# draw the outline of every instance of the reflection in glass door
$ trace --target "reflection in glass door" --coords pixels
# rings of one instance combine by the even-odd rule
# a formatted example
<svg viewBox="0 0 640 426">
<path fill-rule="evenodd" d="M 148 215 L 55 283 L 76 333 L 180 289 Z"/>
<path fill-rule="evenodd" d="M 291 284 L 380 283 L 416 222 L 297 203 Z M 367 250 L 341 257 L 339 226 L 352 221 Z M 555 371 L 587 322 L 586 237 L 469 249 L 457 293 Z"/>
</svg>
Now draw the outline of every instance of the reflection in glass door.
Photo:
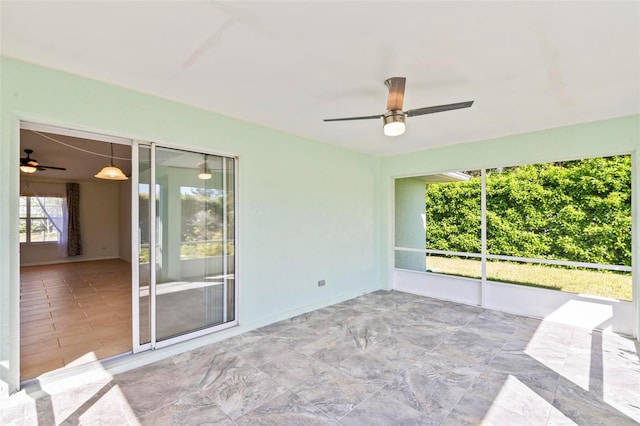
<svg viewBox="0 0 640 426">
<path fill-rule="evenodd" d="M 137 339 L 138 350 L 159 347 L 236 324 L 235 244 L 235 159 L 232 158 L 140 144 L 138 148 L 138 235 L 139 273 L 136 295 L 139 332 Z"/>
</svg>

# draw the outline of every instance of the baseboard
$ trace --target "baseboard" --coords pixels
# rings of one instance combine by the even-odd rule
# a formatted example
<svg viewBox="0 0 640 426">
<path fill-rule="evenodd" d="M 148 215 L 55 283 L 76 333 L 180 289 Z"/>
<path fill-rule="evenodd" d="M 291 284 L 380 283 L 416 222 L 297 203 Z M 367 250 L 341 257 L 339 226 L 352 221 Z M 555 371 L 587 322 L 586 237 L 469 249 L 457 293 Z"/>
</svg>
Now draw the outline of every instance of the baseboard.
<svg viewBox="0 0 640 426">
<path fill-rule="evenodd" d="M 106 257 L 94 257 L 78 259 L 72 258 L 60 258 L 60 260 L 51 261 L 47 262 L 39 262 L 21 263 L 19 267 L 34 266 L 41 266 L 58 264 L 75 263 L 92 261 L 105 260 L 112 260 L 117 259 L 124 260 L 117 256 L 108 256 Z"/>
</svg>

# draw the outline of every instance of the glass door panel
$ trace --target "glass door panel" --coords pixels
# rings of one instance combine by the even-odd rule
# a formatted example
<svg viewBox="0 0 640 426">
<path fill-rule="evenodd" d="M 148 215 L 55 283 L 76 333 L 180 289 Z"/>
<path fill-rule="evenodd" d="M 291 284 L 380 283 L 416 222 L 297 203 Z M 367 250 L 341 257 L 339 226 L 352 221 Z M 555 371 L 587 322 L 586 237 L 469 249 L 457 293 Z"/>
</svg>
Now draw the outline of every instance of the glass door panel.
<svg viewBox="0 0 640 426">
<path fill-rule="evenodd" d="M 155 319 L 156 339 L 160 341 L 227 322 L 234 319 L 229 313 L 228 306 L 236 306 L 229 287 L 233 281 L 229 274 L 229 215 L 234 213 L 229 207 L 229 178 L 226 168 L 232 159 L 159 147 L 155 151 L 155 181 L 157 186 L 156 239 Z"/>
<path fill-rule="evenodd" d="M 150 329 L 151 313 L 150 294 L 151 272 L 150 264 L 151 260 L 151 255 L 150 251 L 151 243 L 151 236 L 150 227 L 152 223 L 151 219 L 150 184 L 152 178 L 151 173 L 151 146 L 138 145 L 138 249 L 138 303 L 139 307 L 138 312 L 138 327 L 139 331 L 138 344 L 142 345 L 150 343 Z"/>
<path fill-rule="evenodd" d="M 135 175 L 138 181 L 134 215 L 137 219 L 138 234 L 135 246 L 139 260 L 134 271 L 137 277 L 134 287 L 134 351 L 154 349 L 236 324 L 237 294 L 235 279 L 235 185 L 236 159 L 161 147 L 152 144 L 137 143 L 137 157 Z"/>
</svg>

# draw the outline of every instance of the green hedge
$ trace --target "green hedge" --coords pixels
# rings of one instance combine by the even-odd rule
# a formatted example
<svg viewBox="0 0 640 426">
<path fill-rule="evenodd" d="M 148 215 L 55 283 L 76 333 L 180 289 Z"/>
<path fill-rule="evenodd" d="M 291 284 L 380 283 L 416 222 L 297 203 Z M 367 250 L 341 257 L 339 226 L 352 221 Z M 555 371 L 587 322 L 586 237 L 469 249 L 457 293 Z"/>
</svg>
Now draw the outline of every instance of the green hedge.
<svg viewBox="0 0 640 426">
<path fill-rule="evenodd" d="M 521 166 L 487 171 L 487 244 L 489 253 L 526 257 L 558 259 L 597 263 L 631 265 L 631 158 L 627 155 L 565 162 Z M 426 213 L 427 217 L 426 246 L 434 249 L 480 253 L 480 177 L 475 177 L 466 182 L 426 185 Z"/>
</svg>

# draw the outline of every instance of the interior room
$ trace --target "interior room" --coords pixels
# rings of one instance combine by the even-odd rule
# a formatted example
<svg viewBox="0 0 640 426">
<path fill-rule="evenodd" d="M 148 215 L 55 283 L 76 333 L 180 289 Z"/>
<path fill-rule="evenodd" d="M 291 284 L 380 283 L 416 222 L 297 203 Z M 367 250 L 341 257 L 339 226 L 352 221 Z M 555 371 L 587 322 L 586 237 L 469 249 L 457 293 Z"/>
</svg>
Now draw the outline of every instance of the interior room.
<svg viewBox="0 0 640 426">
<path fill-rule="evenodd" d="M 640 4 L 633 2 L 51 2 L 0 2 L 0 399 L 3 424 L 383 424 L 637 424 L 640 420 L 640 304 L 637 152 L 640 146 Z M 432 188 L 454 187 L 446 215 L 469 211 L 472 231 L 434 220 Z M 498 266 L 523 266 L 556 282 L 519 281 L 495 274 Z M 112 162 L 128 180 L 102 180 L 94 176 Z M 583 290 L 586 275 L 599 275 L 605 294 Z M 571 235 L 593 236 L 565 246 L 574 250 L 568 255 L 552 251 Z M 620 222 L 605 219 L 614 206 L 621 208 Z M 445 268 L 473 262 L 473 273 Z M 497 222 L 512 234 L 496 238 Z M 576 272 L 578 289 L 564 286 Z M 520 241 L 522 250 L 507 250 Z"/>
<path fill-rule="evenodd" d="M 20 172 L 20 196 L 24 203 L 21 220 L 24 225 L 20 240 L 21 324 L 21 375 L 25 380 L 68 365 L 104 358 L 131 351 L 131 185 L 130 181 L 102 180 L 94 176 L 111 161 L 110 143 L 22 128 L 20 132 L 21 158 L 38 163 L 34 171 Z M 79 184 L 79 203 L 78 207 L 82 249 L 80 253 L 69 254 L 66 246 L 61 249 L 59 233 L 64 229 L 58 223 L 50 230 L 43 229 L 43 222 L 49 227 L 63 213 L 46 209 L 46 200 L 67 198 L 65 184 L 73 182 Z M 115 144 L 113 156 L 125 175 L 131 175 L 131 146 Z M 57 234 L 52 239 L 49 235 L 52 231 Z"/>
</svg>

